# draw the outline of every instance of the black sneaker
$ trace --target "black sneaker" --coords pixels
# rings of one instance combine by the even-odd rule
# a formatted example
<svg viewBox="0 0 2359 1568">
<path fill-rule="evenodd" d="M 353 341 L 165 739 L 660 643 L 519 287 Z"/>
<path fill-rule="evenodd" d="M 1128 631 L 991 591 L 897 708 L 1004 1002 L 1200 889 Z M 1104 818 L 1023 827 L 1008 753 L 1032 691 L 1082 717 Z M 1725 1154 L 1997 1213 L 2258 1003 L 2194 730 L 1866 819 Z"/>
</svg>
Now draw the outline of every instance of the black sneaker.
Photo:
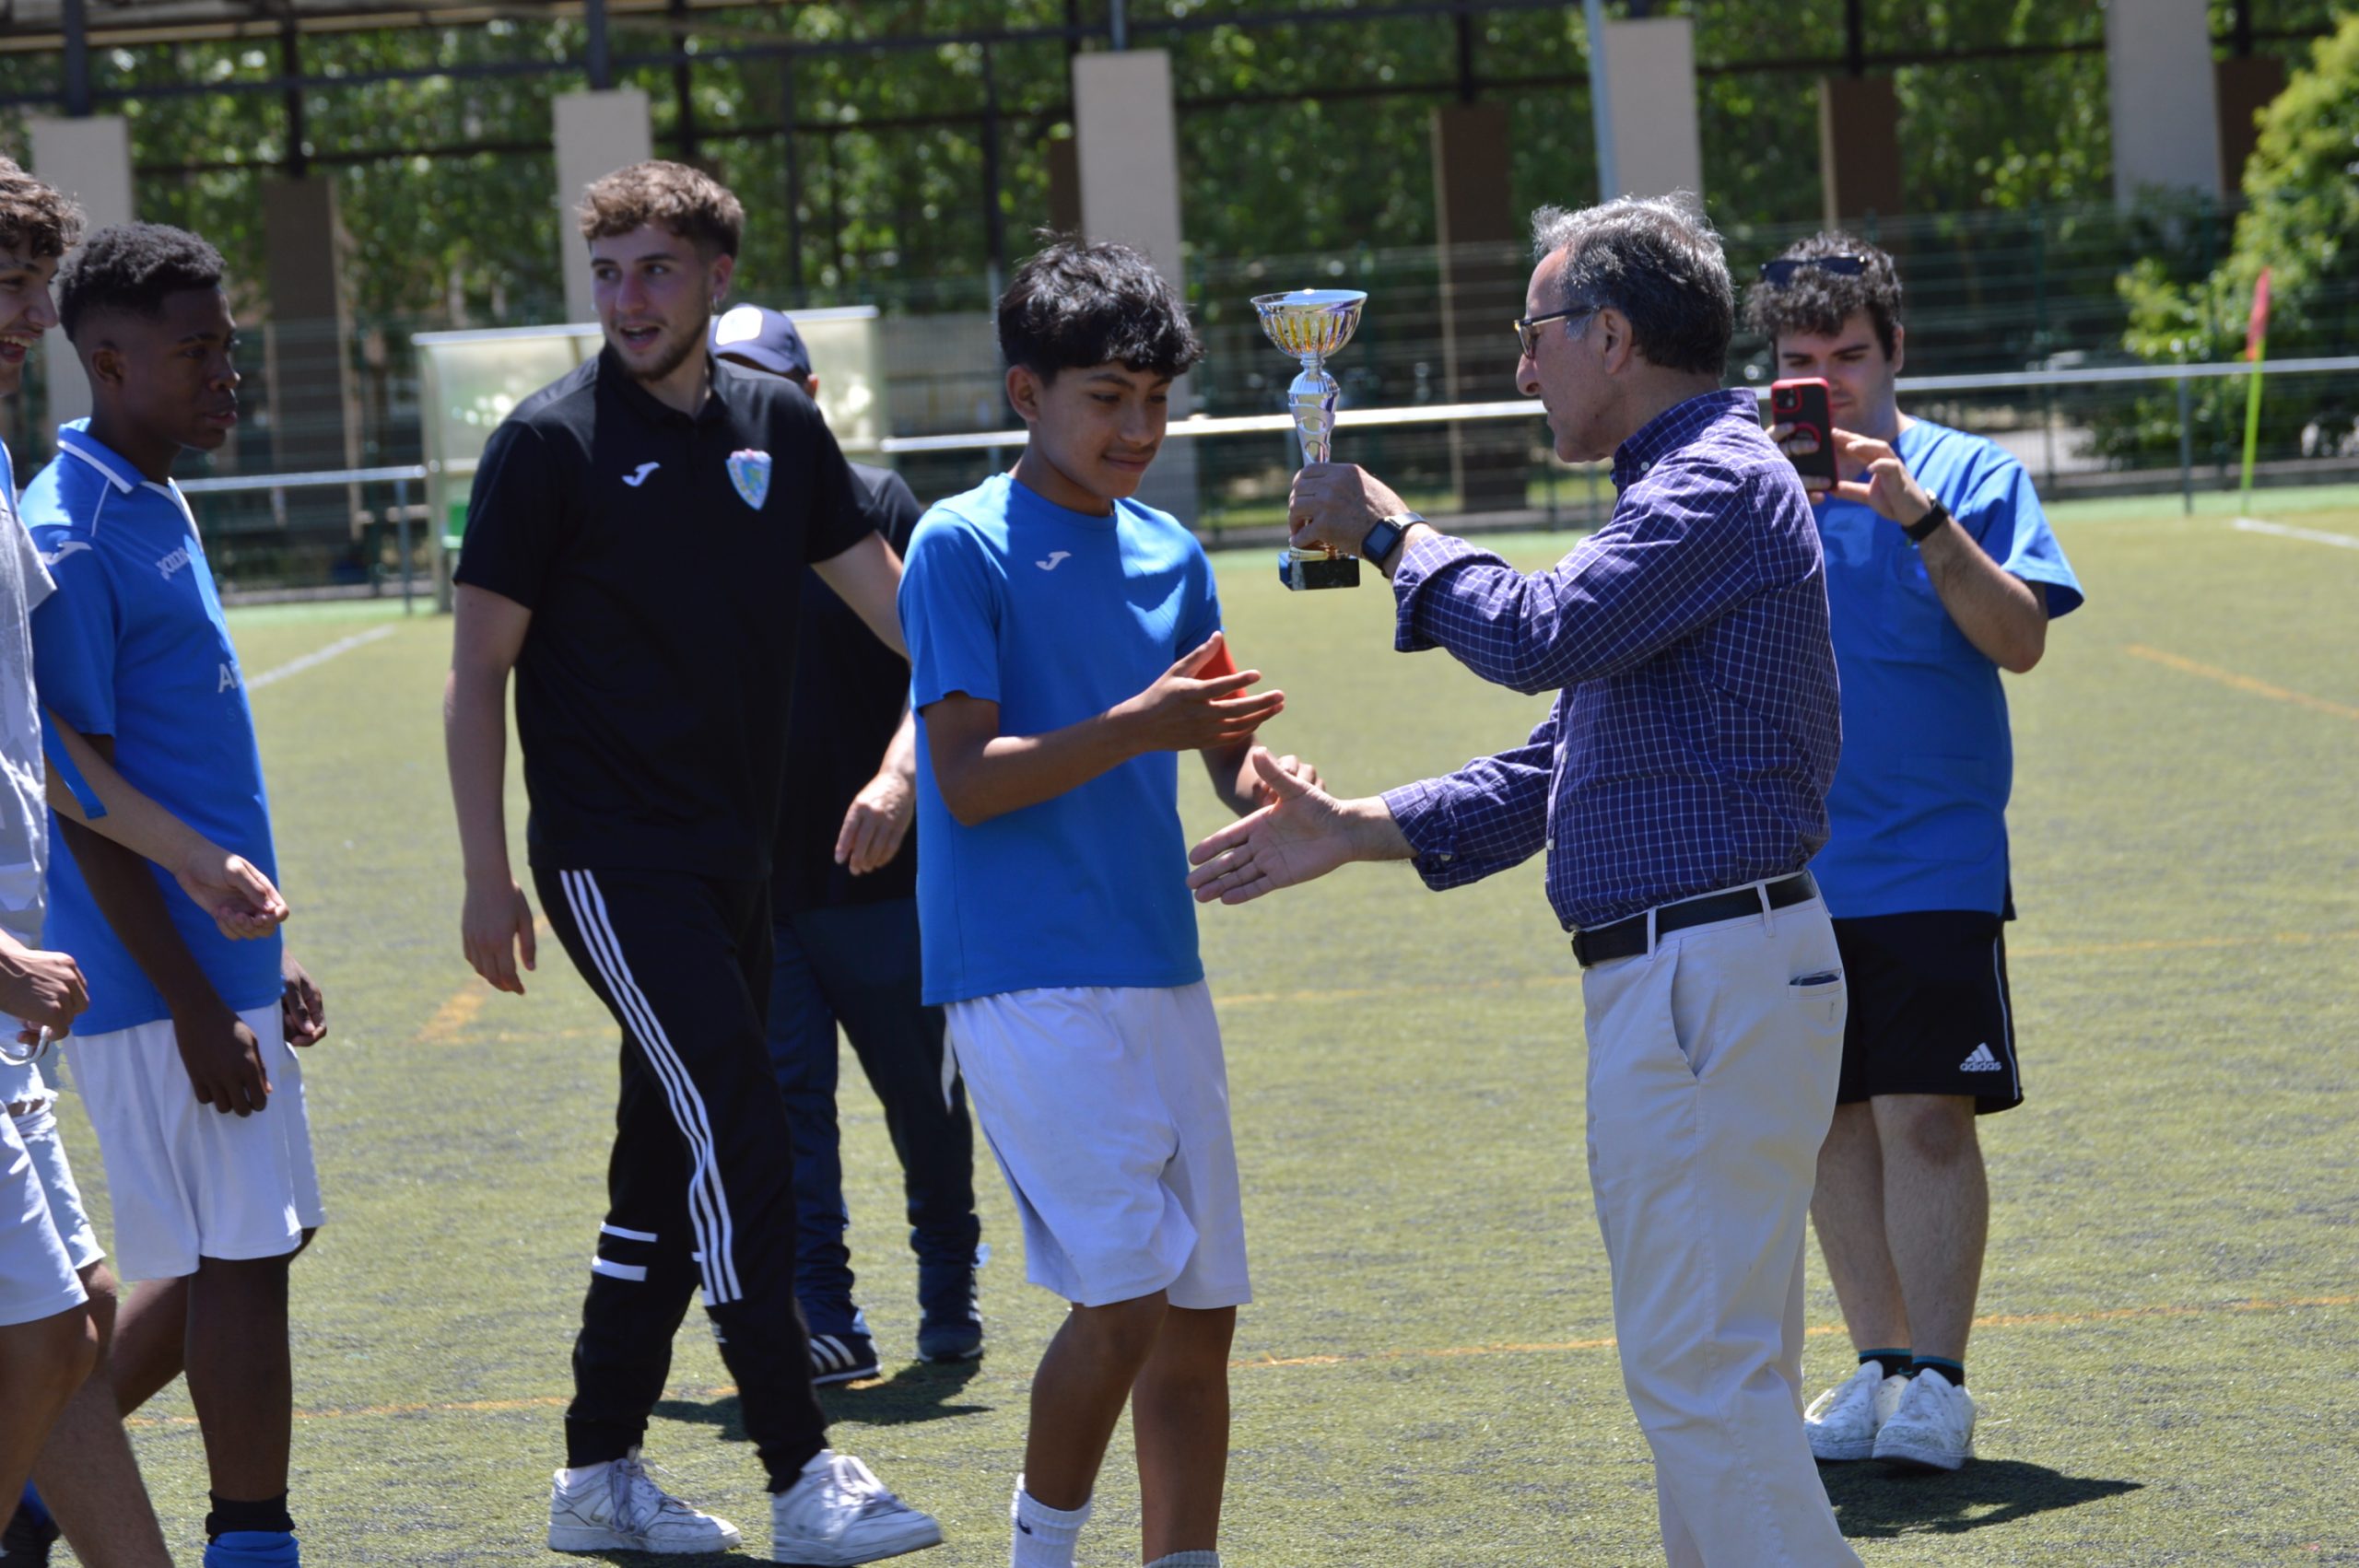
<svg viewBox="0 0 2359 1568">
<path fill-rule="evenodd" d="M 961 1267 L 955 1270 L 921 1269 L 920 1292 L 922 1318 L 916 1340 L 919 1357 L 931 1363 L 954 1363 L 980 1358 L 983 1352 L 983 1325 L 980 1311 L 977 1274 L 973 1267 Z"/>
<path fill-rule="evenodd" d="M 809 1341 L 814 1386 L 844 1383 L 877 1375 L 881 1369 L 874 1343 L 863 1311 L 855 1309 L 848 1324 L 812 1325 Z"/>
<path fill-rule="evenodd" d="M 54 1521 L 43 1516 L 37 1517 L 29 1508 L 18 1507 L 0 1535 L 0 1554 L 12 1568 L 20 1564 L 41 1568 L 51 1563 L 51 1547 L 61 1536 Z"/>
<path fill-rule="evenodd" d="M 922 1360 L 932 1363 L 955 1363 L 980 1358 L 983 1353 L 983 1328 L 980 1319 L 945 1324 L 929 1323 L 921 1326 L 917 1335 L 918 1352 Z"/>
</svg>

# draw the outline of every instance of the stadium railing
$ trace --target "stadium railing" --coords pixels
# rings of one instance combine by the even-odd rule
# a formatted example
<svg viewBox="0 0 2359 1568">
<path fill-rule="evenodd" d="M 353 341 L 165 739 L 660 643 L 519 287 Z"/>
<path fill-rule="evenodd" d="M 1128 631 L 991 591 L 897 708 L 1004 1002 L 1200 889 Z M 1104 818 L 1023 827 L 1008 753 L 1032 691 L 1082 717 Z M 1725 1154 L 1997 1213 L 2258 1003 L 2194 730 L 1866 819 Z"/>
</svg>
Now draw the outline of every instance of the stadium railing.
<svg viewBox="0 0 2359 1568">
<path fill-rule="evenodd" d="M 2237 362 L 2083 367 L 1901 378 L 1902 404 L 1914 415 L 1990 436 L 2023 461 L 2044 497 L 2177 492 L 2190 511 L 2197 490 L 2234 487 L 2249 364 Z M 1469 531 L 1597 526 L 1613 504 L 1603 464 L 1565 465 L 1552 457 L 1536 401 L 1514 399 L 1339 410 L 1336 455 L 1379 471 L 1415 507 Z M 406 609 L 447 585 L 441 528 L 428 525 L 423 462 L 285 474 L 195 478 L 182 482 L 202 517 L 210 497 L 244 502 L 246 538 L 256 497 L 284 518 L 289 496 L 346 488 L 352 533 L 366 542 L 367 570 L 342 582 L 241 580 L 234 568 L 222 571 L 225 597 L 237 600 L 400 595 Z M 1289 416 L 1274 413 L 1173 420 L 1168 437 L 1192 448 L 1194 526 L 1209 544 L 1246 545 L 1282 536 L 1285 486 L 1299 460 Z M 2267 486 L 2359 480 L 2359 356 L 2290 358 L 2263 366 L 2268 379 L 2327 383 L 2327 395 L 2307 400 L 2346 411 L 2304 428 L 2299 456 L 2275 455 L 2259 465 L 2256 482 Z M 1003 466 L 1027 432 L 1006 428 L 888 437 L 881 449 L 923 498 L 956 493 Z M 2095 427 L 2122 428 L 2124 418 L 2092 419 L 2097 399 L 2131 400 L 2177 432 L 2175 465 L 2114 457 L 2092 445 Z M 1185 509 L 1190 497 L 1149 495 L 1161 504 Z"/>
</svg>

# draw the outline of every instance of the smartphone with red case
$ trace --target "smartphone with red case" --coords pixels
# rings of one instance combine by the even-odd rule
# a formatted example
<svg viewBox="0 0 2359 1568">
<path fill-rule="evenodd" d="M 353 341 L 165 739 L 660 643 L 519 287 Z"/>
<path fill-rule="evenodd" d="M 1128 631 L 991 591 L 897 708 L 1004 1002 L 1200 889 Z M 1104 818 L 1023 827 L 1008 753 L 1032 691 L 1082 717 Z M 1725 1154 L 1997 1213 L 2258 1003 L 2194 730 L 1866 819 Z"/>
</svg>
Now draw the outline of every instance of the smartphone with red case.
<svg viewBox="0 0 2359 1568">
<path fill-rule="evenodd" d="M 1830 409 L 1831 388 L 1823 377 L 1777 380 L 1771 387 L 1769 424 L 1792 426 L 1796 434 L 1809 433 L 1815 439 L 1819 450 L 1805 456 L 1789 456 L 1804 480 L 1820 480 L 1829 489 L 1837 482 L 1838 473 Z"/>
</svg>

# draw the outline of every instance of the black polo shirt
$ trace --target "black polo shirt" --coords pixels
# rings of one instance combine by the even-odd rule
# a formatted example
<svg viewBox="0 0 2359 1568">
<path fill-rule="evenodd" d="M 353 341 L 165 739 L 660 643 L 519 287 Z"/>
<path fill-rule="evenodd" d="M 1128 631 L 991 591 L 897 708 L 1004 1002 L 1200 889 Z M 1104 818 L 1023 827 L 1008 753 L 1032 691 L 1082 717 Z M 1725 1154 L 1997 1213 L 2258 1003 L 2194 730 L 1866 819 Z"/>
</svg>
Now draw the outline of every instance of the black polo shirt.
<svg viewBox="0 0 2359 1568">
<path fill-rule="evenodd" d="M 517 666 L 517 720 L 530 812 L 530 861 L 540 869 L 627 867 L 756 881 L 769 876 L 805 568 L 840 554 L 870 532 L 847 465 L 816 408 L 797 387 L 714 360 L 711 394 L 694 416 L 658 402 L 607 352 L 522 402 L 492 435 L 475 480 L 457 582 L 503 595 L 534 612 Z"/>
<path fill-rule="evenodd" d="M 772 889 L 772 908 L 782 913 L 916 897 L 916 841 L 914 825 L 893 861 L 858 877 L 834 861 L 834 847 L 850 803 L 875 774 L 904 711 L 910 687 L 910 664 L 880 641 L 844 602 L 807 570 L 803 579 L 797 683 L 794 690 Z M 890 470 L 852 462 L 851 471 L 869 525 L 903 556 L 923 510 L 906 484 Z"/>
</svg>

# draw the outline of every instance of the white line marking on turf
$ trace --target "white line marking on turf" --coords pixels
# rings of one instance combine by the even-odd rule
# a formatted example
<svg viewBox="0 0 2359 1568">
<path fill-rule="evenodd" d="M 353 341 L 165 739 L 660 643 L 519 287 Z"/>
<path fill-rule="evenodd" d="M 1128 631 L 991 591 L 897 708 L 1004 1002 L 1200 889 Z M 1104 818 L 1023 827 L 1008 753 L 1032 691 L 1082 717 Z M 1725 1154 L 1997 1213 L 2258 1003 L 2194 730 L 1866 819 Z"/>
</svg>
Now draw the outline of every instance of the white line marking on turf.
<svg viewBox="0 0 2359 1568">
<path fill-rule="evenodd" d="M 2238 515 L 2232 520 L 2232 526 L 2239 531 L 2262 533 L 2347 548 L 2359 549 L 2359 536 L 2289 526 Z"/>
<path fill-rule="evenodd" d="M 385 625 L 344 638 L 251 678 L 245 685 L 249 693 L 306 671 L 353 649 L 393 635 L 396 626 Z"/>
</svg>

